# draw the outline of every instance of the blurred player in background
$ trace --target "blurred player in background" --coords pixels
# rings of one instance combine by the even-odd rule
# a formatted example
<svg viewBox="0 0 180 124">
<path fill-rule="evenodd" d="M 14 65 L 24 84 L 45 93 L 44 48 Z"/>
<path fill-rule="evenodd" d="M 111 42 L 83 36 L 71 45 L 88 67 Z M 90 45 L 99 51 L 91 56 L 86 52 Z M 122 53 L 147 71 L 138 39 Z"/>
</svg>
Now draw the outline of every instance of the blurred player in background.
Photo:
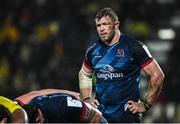
<svg viewBox="0 0 180 124">
<path fill-rule="evenodd" d="M 101 112 L 95 108 L 94 108 L 88 103 L 81 101 L 80 102 L 79 93 L 74 92 L 72 91 L 53 89 L 42 89 L 44 90 L 34 91 L 30 92 L 17 98 L 16 98 L 15 102 L 16 101 L 25 109 L 27 113 L 29 118 L 29 122 L 34 123 L 61 123 L 83 122 L 100 123 L 107 123 L 107 122 L 102 116 Z"/>
<path fill-rule="evenodd" d="M 21 107 L 16 103 L 9 99 L 2 96 L 0 96 L 0 123 L 27 123 L 28 121 L 27 115 L 23 108 Z"/>
<path fill-rule="evenodd" d="M 79 73 L 80 90 L 81 94 L 83 100 L 88 102 L 99 109 L 102 113 L 105 118 L 110 122 L 140 122 L 139 114 L 147 111 L 151 107 L 158 97 L 162 87 L 163 83 L 164 75 L 155 58 L 153 58 L 148 49 L 143 43 L 132 38 L 120 32 L 119 27 L 120 23 L 117 14 L 110 8 L 102 8 L 97 14 L 95 18 L 96 27 L 98 34 L 100 38 L 98 41 L 91 43 L 87 49 L 84 61 L 81 69 Z M 149 83 L 147 95 L 145 99 L 140 100 L 139 85 L 140 78 L 140 74 L 141 68 L 149 77 Z M 96 99 L 92 99 L 92 75 L 94 74 L 97 80 L 96 85 Z"/>
</svg>

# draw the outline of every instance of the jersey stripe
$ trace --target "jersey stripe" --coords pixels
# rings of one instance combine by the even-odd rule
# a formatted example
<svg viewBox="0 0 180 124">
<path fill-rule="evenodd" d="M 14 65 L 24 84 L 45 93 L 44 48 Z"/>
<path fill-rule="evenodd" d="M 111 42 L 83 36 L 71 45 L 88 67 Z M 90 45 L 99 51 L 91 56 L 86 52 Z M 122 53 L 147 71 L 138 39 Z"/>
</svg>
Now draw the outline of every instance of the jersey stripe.
<svg viewBox="0 0 180 124">
<path fill-rule="evenodd" d="M 143 68 L 149 64 L 153 61 L 153 58 L 150 59 L 146 61 L 146 62 L 141 65 L 141 68 Z"/>
</svg>

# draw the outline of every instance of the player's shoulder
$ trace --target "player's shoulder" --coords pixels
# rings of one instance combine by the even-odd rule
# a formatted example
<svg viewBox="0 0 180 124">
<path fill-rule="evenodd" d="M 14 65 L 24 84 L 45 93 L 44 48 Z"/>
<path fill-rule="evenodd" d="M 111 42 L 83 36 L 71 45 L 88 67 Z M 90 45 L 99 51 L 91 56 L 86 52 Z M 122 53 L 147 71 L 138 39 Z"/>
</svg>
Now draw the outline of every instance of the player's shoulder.
<svg viewBox="0 0 180 124">
<path fill-rule="evenodd" d="M 93 49 L 94 48 L 98 45 L 99 45 L 99 41 L 97 40 L 98 41 L 94 41 L 90 42 L 87 48 L 89 49 Z"/>
<path fill-rule="evenodd" d="M 138 40 L 133 37 L 126 34 L 123 34 L 123 37 L 124 41 L 128 46 L 132 48 L 132 47 L 141 46 L 144 44 L 142 42 Z"/>
<path fill-rule="evenodd" d="M 98 39 L 97 41 L 93 41 L 90 43 L 89 43 L 88 47 L 87 45 L 86 53 L 92 52 L 99 44 L 100 46 L 100 43 Z"/>
</svg>

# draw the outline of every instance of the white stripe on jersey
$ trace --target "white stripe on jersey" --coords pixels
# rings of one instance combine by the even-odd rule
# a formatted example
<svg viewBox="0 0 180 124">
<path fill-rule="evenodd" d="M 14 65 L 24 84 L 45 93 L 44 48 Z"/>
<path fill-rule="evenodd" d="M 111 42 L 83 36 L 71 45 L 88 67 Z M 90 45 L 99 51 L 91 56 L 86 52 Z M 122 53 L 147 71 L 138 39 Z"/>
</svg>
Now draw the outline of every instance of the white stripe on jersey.
<svg viewBox="0 0 180 124">
<path fill-rule="evenodd" d="M 147 46 L 144 45 L 142 46 L 145 51 L 150 58 L 152 58 L 152 56 L 150 52 L 147 47 Z"/>
</svg>

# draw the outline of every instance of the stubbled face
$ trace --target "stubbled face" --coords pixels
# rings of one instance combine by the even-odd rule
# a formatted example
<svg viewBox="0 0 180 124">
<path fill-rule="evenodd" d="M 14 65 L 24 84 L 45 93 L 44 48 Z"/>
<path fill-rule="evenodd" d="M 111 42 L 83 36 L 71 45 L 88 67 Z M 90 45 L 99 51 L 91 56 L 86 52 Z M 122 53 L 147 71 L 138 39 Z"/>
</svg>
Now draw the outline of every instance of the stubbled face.
<svg viewBox="0 0 180 124">
<path fill-rule="evenodd" d="M 111 19 L 109 16 L 103 16 L 103 17 L 98 20 L 98 19 L 95 20 L 96 24 L 97 31 L 100 37 L 101 41 L 103 41 L 105 43 L 111 43 L 112 40 L 115 35 L 115 24 Z"/>
</svg>

